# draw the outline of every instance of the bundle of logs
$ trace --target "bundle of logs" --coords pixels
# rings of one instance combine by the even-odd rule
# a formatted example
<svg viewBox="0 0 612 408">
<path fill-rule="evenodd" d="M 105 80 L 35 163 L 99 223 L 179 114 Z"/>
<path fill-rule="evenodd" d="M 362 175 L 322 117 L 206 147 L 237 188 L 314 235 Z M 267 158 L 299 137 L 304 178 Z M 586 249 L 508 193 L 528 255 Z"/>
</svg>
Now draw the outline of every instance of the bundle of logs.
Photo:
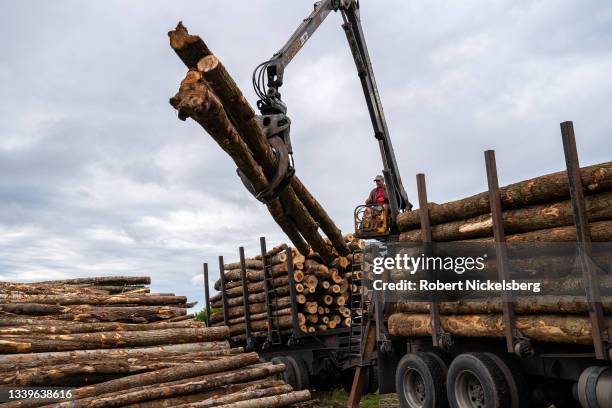
<svg viewBox="0 0 612 408">
<path fill-rule="evenodd" d="M 146 285 L 151 281 L 148 277 L 101 277 L 31 283 L 0 282 L 0 387 L 70 387 L 71 397 L 62 399 L 59 394 L 46 399 L 18 400 L 0 405 L 8 407 L 35 407 L 42 406 L 65 407 L 209 407 L 226 406 L 249 408 L 284 406 L 310 399 L 309 391 L 294 392 L 290 386 L 275 377 L 286 368 L 282 364 L 263 363 L 256 353 L 244 353 L 243 348 L 230 348 L 228 327 L 206 327 L 204 323 L 193 320 L 185 311 L 191 305 L 184 296 L 152 293 Z"/>
<path fill-rule="evenodd" d="M 575 264 L 575 256 L 560 255 L 556 256 L 517 257 L 509 261 L 510 270 L 519 277 L 529 279 L 529 272 L 540 277 L 530 281 L 542 283 L 543 291 L 533 296 L 517 297 L 512 304 L 517 315 L 516 326 L 524 335 L 536 341 L 582 344 L 592 344 L 591 324 L 588 315 L 589 307 L 585 295 L 585 282 Z M 509 245 L 525 247 L 525 243 L 575 242 L 577 238 L 566 172 L 559 172 L 516 183 L 500 189 L 503 212 L 503 225 Z M 473 196 L 441 204 L 428 203 L 433 242 L 467 242 L 485 243 L 494 242 L 488 193 L 484 192 Z M 441 329 L 458 336 L 477 337 L 503 337 L 502 300 L 499 292 L 492 297 L 440 302 Z M 585 196 L 586 212 L 592 242 L 612 242 L 612 161 L 580 169 Z M 432 333 L 428 302 L 403 301 L 395 305 L 395 313 L 388 318 L 389 333 L 396 336 L 426 336 Z M 421 243 L 420 210 L 399 215 L 399 224 L 402 231 L 400 239 L 405 242 Z M 602 295 L 612 287 L 610 271 L 610 251 L 602 247 L 605 253 L 594 253 L 592 260 L 599 267 L 601 291 Z M 605 315 L 612 313 L 612 298 L 603 295 L 601 299 Z M 612 335 L 612 316 L 604 318 L 605 329 Z"/>
<path fill-rule="evenodd" d="M 184 120 L 191 118 L 203 127 L 218 144 L 233 160 L 244 177 L 258 193 L 266 191 L 278 168 L 278 159 L 251 106 L 225 68 L 200 37 L 189 34 L 180 22 L 174 30 L 169 32 L 170 45 L 189 70 L 176 95 L 170 99 L 170 103 L 178 112 L 179 119 Z M 297 176 L 293 176 L 288 185 L 275 197 L 268 199 L 266 205 L 271 215 L 301 254 L 309 254 L 314 251 L 327 265 L 349 255 L 349 251 L 340 231 L 323 208 L 305 187 Z M 327 236 L 327 240 L 320 234 L 319 229 Z"/>
<path fill-rule="evenodd" d="M 313 333 L 341 327 L 350 327 L 352 319 L 358 316 L 351 316 L 351 302 L 355 302 L 367 288 L 361 285 L 362 270 L 349 270 L 350 263 L 327 265 L 313 253 L 306 258 L 295 248 L 291 248 L 293 273 L 300 331 L 304 333 Z M 289 267 L 286 251 L 288 246 L 284 243 L 268 252 L 271 265 L 269 270 L 270 288 L 274 292 L 269 295 L 274 328 L 279 328 L 282 335 L 291 335 L 293 331 L 293 321 L 288 273 Z M 268 336 L 268 319 L 263 266 L 261 255 L 245 259 L 245 274 L 247 281 L 247 288 L 251 334 L 255 338 L 264 338 Z M 245 341 L 246 319 L 242 280 L 242 271 L 240 262 L 224 264 L 225 293 L 228 309 L 228 318 L 227 325 L 234 341 L 239 343 Z M 344 237 L 346 244 L 355 254 L 355 268 L 360 261 L 361 255 L 360 251 L 364 246 L 364 242 L 350 234 Z M 224 314 L 222 309 L 211 314 L 210 323 L 214 326 L 224 325 Z M 211 307 L 223 308 L 222 292 L 211 297 Z M 221 290 L 221 279 L 214 284 L 215 290 Z M 360 316 L 363 310 L 359 308 L 353 308 L 353 313 Z"/>
</svg>

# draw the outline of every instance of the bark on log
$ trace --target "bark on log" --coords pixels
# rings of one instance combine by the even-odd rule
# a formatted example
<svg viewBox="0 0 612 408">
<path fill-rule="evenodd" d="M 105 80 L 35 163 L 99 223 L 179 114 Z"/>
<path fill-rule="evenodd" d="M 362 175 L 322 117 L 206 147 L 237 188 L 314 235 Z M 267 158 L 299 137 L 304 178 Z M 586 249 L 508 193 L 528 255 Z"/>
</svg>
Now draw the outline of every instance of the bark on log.
<svg viewBox="0 0 612 408">
<path fill-rule="evenodd" d="M 49 284 L 54 285 L 59 284 L 78 285 L 82 284 L 103 285 L 136 285 L 143 284 L 147 285 L 151 283 L 150 277 L 146 276 L 103 276 L 101 277 L 79 278 L 71 279 L 34 282 L 34 284 Z"/>
<path fill-rule="evenodd" d="M 187 67 L 194 68 L 199 60 L 205 56 L 210 55 L 211 53 L 207 46 L 199 36 L 189 34 L 187 30 L 181 22 L 179 22 L 176 28 L 168 33 L 171 47 Z"/>
<path fill-rule="evenodd" d="M 500 188 L 500 196 L 504 210 L 553 201 L 565 200 L 569 198 L 569 189 L 566 171 L 561 171 L 512 184 L 505 187 Z M 428 203 L 431 224 L 439 224 L 455 220 L 470 218 L 489 213 L 490 209 L 487 191 L 467 198 L 441 204 Z M 580 172 L 586 195 L 612 190 L 612 162 L 604 163 L 582 168 Z M 402 213 L 398 217 L 398 225 L 401 231 L 415 229 L 420 227 L 420 210 Z"/>
<path fill-rule="evenodd" d="M 0 310 L 19 315 L 42 316 L 51 316 L 59 320 L 89 322 L 114 322 L 137 323 L 144 323 L 173 318 L 178 316 L 182 316 L 186 314 L 186 309 L 173 307 L 161 306 L 112 307 L 92 307 L 84 305 L 70 306 L 63 306 L 44 304 L 22 303 L 10 303 L 8 304 L 0 304 Z"/>
<path fill-rule="evenodd" d="M 171 105 L 178 111 L 179 119 L 184 120 L 190 117 L 202 126 L 213 138 L 225 152 L 227 152 L 239 168 L 257 191 L 261 191 L 267 187 L 268 183 L 262 169 L 252 156 L 247 146 L 228 117 L 220 100 L 209 88 L 202 79 L 201 72 L 190 70 L 182 82 L 178 93 L 170 101 Z M 305 243 L 292 220 L 288 217 L 278 199 L 274 199 L 267 207 L 272 216 L 281 228 L 298 248 L 306 250 L 310 248 Z"/>
<path fill-rule="evenodd" d="M 101 295 L 86 295 L 80 294 L 76 295 L 72 294 L 62 295 L 55 294 L 47 295 L 43 294 L 33 295 L 27 295 L 15 294 L 13 295 L 0 295 L 0 303 L 33 303 L 55 305 L 102 305 L 106 306 L 113 305 L 124 305 L 129 304 L 152 305 L 181 304 L 186 303 L 187 299 L 185 296 L 160 296 L 145 294 L 137 294 Z"/>
<path fill-rule="evenodd" d="M 247 387 L 243 390 L 232 393 L 228 393 L 201 401 L 176 406 L 175 408 L 206 408 L 235 403 L 240 401 L 251 400 L 258 398 L 290 393 L 294 390 L 289 384 L 284 384 L 271 387 L 263 387 L 259 386 L 255 388 L 251 387 Z"/>
<path fill-rule="evenodd" d="M 25 353 L 55 351 L 80 350 L 102 348 L 127 347 L 139 347 L 169 344 L 188 343 L 200 341 L 216 341 L 225 339 L 229 335 L 227 327 L 211 327 L 209 328 L 185 328 L 154 330 L 142 332 L 108 332 L 86 333 L 67 335 L 60 335 L 20 336 L 15 338 L 3 337 L 0 341 L 0 353 Z"/>
<path fill-rule="evenodd" d="M 262 313 L 266 311 L 266 306 L 263 302 L 261 303 L 255 303 L 249 305 L 249 311 L 254 314 L 258 313 Z M 229 317 L 232 318 L 241 316 L 244 314 L 244 310 L 243 306 L 238 306 L 236 307 L 232 307 L 228 309 Z M 276 300 L 275 305 L 280 309 L 288 307 L 292 304 L 289 296 L 283 297 Z M 223 311 L 219 311 L 211 314 L 210 321 L 212 323 L 223 322 Z"/>
<path fill-rule="evenodd" d="M 573 344 L 581 344 L 588 345 L 592 344 L 592 338 L 590 322 L 588 317 L 555 315 L 522 315 L 516 317 L 516 326 L 526 337 L 536 341 Z M 504 334 L 503 318 L 500 314 L 494 315 L 442 315 L 440 319 L 441 328 L 449 333 L 461 337 L 503 338 Z M 431 322 L 429 314 L 413 314 L 397 313 L 391 315 L 388 320 L 389 334 L 396 337 L 405 337 L 412 336 L 416 337 L 429 336 L 431 332 Z M 605 332 L 612 333 L 612 318 L 606 317 L 604 322 Z"/>
<path fill-rule="evenodd" d="M 141 331 L 165 329 L 178 328 L 200 328 L 207 327 L 201 322 L 194 321 L 176 322 L 157 322 L 153 324 L 133 324 L 110 322 L 84 323 L 76 323 L 59 320 L 43 320 L 14 318 L 7 321 L 2 321 L 0 325 L 0 336 L 5 335 L 23 335 L 39 333 L 40 334 L 65 334 L 90 333 L 108 331 Z M 8 323 L 12 326 L 2 326 Z"/>
<path fill-rule="evenodd" d="M 125 408 L 162 408 L 173 407 L 175 408 L 183 404 L 188 404 L 196 402 L 202 402 L 208 399 L 214 398 L 218 398 L 224 395 L 228 395 L 237 392 L 253 389 L 260 389 L 280 386 L 286 383 L 280 380 L 274 380 L 264 379 L 241 384 L 232 384 L 220 387 L 215 390 L 175 397 L 156 400 L 152 400 L 141 403 L 126 405 Z"/>
<path fill-rule="evenodd" d="M 168 356 L 180 354 L 212 351 L 229 350 L 229 345 L 228 341 L 215 341 L 211 342 L 206 342 L 162 345 L 154 347 L 134 348 L 110 349 L 79 350 L 63 352 L 47 352 L 24 354 L 10 354 L 0 355 L 0 364 L 5 365 L 13 364 L 18 365 L 34 363 L 39 362 L 51 364 L 56 364 L 65 363 L 83 360 L 94 360 L 104 358 L 122 358 L 127 359 L 133 356 L 147 356 L 154 358 L 161 356 Z"/>
<path fill-rule="evenodd" d="M 278 322 L 276 323 L 280 329 L 292 328 L 293 326 L 292 316 L 288 315 L 277 316 L 279 318 L 274 320 Z M 268 331 L 268 322 L 266 318 L 261 320 L 255 320 L 251 321 L 251 329 L 255 331 Z M 240 323 L 229 326 L 230 334 L 238 334 L 245 333 L 246 329 L 246 323 Z"/>
<path fill-rule="evenodd" d="M 104 394 L 56 405 L 59 408 L 69 407 L 76 408 L 117 407 L 138 402 L 166 398 L 173 396 L 193 393 L 216 388 L 229 384 L 234 384 L 268 377 L 277 373 L 285 370 L 284 365 L 263 364 L 253 368 L 248 367 L 243 369 L 206 376 L 199 379 L 191 377 L 189 381 L 176 384 L 170 383 L 158 384 L 150 385 L 123 392 Z"/>
<path fill-rule="evenodd" d="M 269 178 L 273 175 L 277 167 L 277 160 L 261 128 L 255 118 L 254 112 L 229 74 L 215 56 L 211 55 L 202 59 L 198 64 L 198 68 L 203 74 L 206 80 L 220 97 L 224 105 L 229 112 L 241 135 L 247 140 L 255 156 L 262 165 Z M 281 193 L 281 200 L 292 215 L 293 220 L 299 227 L 300 232 L 315 251 L 319 252 L 330 261 L 333 259 L 330 251 L 328 251 L 323 241 L 316 231 L 320 227 L 338 246 L 337 251 L 342 254 L 348 254 L 348 249 L 339 230 L 325 211 L 295 175 L 292 179 L 290 187 Z M 310 252 L 296 245 L 302 253 L 307 254 Z"/>
<path fill-rule="evenodd" d="M 516 314 L 588 314 L 589 305 L 584 296 L 570 296 L 545 295 L 541 296 L 536 296 L 516 297 L 513 301 L 513 308 Z M 443 301 L 438 303 L 440 313 L 445 314 L 490 314 L 501 313 L 503 304 L 500 297 L 493 298 L 489 297 L 481 300 Z M 401 301 L 394 305 L 394 312 L 421 313 L 428 313 L 430 303 L 425 301 L 421 302 L 415 301 Z M 605 313 L 612 313 L 612 298 L 602 298 L 602 304 Z"/>
<path fill-rule="evenodd" d="M 507 234 L 520 233 L 543 229 L 574 225 L 574 219 L 570 201 L 562 201 L 557 203 L 538 205 L 502 212 L 504 229 Z M 492 223 L 490 213 L 468 219 L 433 225 L 431 230 L 433 241 L 450 241 L 493 236 Z M 612 219 L 612 191 L 585 197 L 586 213 L 589 222 L 608 220 Z M 421 230 L 404 231 L 399 238 L 403 241 L 414 242 L 421 242 Z"/>
<path fill-rule="evenodd" d="M 297 403 L 306 401 L 311 399 L 310 390 L 303 390 L 301 391 L 296 391 L 286 394 L 241 401 L 230 404 L 218 406 L 220 408 L 271 408 L 288 406 Z"/>
</svg>

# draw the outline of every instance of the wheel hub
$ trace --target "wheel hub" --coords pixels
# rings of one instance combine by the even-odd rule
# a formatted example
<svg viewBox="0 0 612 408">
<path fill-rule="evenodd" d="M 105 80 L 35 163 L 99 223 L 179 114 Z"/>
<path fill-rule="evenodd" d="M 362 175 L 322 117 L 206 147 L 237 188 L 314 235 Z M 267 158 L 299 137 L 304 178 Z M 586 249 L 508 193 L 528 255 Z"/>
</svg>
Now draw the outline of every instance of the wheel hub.
<svg viewBox="0 0 612 408">
<path fill-rule="evenodd" d="M 455 394 L 459 404 L 459 406 L 467 408 L 485 408 L 485 391 L 481 383 L 475 375 L 471 372 L 466 370 L 460 373 L 457 377 L 455 384 Z"/>
<path fill-rule="evenodd" d="M 419 372 L 413 369 L 408 369 L 404 375 L 404 394 L 405 398 L 411 407 L 419 408 L 424 406 L 427 397 L 427 393 L 424 381 Z"/>
</svg>

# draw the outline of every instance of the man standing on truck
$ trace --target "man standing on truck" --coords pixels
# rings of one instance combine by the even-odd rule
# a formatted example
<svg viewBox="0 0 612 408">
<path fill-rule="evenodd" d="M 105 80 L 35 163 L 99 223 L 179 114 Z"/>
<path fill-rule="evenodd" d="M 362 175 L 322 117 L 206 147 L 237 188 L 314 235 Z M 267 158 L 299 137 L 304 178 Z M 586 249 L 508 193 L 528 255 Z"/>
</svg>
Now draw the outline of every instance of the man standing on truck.
<svg viewBox="0 0 612 408">
<path fill-rule="evenodd" d="M 376 184 L 376 186 L 370 193 L 368 197 L 365 202 L 366 205 L 379 205 L 387 208 L 389 203 L 387 195 L 386 188 L 384 181 L 384 177 L 381 175 L 377 175 L 373 180 Z"/>
</svg>

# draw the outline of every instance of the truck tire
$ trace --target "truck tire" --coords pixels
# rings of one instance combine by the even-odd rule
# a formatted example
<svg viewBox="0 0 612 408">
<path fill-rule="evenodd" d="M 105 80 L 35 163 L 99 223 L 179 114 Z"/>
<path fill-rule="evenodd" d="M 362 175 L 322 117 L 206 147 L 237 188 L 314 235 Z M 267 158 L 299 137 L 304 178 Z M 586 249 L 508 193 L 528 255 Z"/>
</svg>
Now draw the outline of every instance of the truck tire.
<svg viewBox="0 0 612 408">
<path fill-rule="evenodd" d="M 484 353 L 464 353 L 454 359 L 449 368 L 446 386 L 449 404 L 453 408 L 508 408 L 512 407 L 509 388 L 503 373 L 496 363 Z"/>
<path fill-rule="evenodd" d="M 273 358 L 269 361 L 275 364 L 285 364 L 286 370 L 278 375 L 279 379 L 283 380 L 294 388 L 294 390 L 298 390 L 298 385 L 297 377 L 294 366 L 287 356 L 278 356 Z"/>
<path fill-rule="evenodd" d="M 295 390 L 305 390 L 310 388 L 309 373 L 305 363 L 302 358 L 293 356 L 286 356 L 292 366 L 296 377 L 297 388 L 294 387 Z"/>
<path fill-rule="evenodd" d="M 396 390 L 401 408 L 440 408 L 448 406 L 446 395 L 445 385 L 446 379 L 444 374 L 444 370 L 438 359 L 426 353 L 407 353 L 400 361 L 397 367 L 395 378 Z"/>
<path fill-rule="evenodd" d="M 531 397 L 529 387 L 519 364 L 510 357 L 508 356 L 499 356 L 493 353 L 486 352 L 484 354 L 493 360 L 502 371 L 508 385 L 511 399 L 511 408 L 518 408 L 527 407 L 531 406 Z"/>
</svg>

